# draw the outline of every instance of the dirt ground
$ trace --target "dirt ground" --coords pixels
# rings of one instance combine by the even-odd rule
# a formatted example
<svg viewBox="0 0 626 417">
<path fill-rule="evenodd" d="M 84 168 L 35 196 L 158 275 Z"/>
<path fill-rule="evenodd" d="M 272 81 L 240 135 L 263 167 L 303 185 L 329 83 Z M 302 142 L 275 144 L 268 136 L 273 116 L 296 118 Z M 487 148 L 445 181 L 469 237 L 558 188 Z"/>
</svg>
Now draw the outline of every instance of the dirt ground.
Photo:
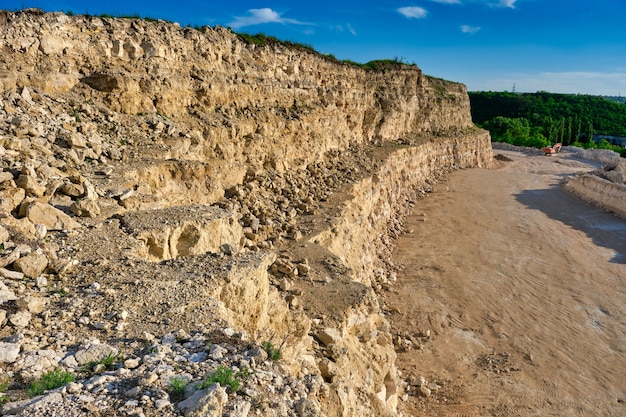
<svg viewBox="0 0 626 417">
<path fill-rule="evenodd" d="M 401 266 L 396 285 L 385 301 L 394 313 L 390 316 L 394 332 L 413 339 L 413 348 L 399 353 L 398 364 L 403 376 L 411 382 L 423 376 L 432 392 L 430 396 L 412 395 L 399 408 L 407 416 L 626 416 L 626 222 L 574 198 L 560 189 L 559 182 L 564 175 L 595 169 L 594 164 L 563 153 L 551 157 L 531 156 L 518 152 L 493 150 L 495 155 L 504 155 L 512 159 L 495 169 L 470 169 L 455 172 L 436 187 L 433 193 L 417 202 L 407 225 L 410 232 L 399 238 L 394 260 Z"/>
</svg>

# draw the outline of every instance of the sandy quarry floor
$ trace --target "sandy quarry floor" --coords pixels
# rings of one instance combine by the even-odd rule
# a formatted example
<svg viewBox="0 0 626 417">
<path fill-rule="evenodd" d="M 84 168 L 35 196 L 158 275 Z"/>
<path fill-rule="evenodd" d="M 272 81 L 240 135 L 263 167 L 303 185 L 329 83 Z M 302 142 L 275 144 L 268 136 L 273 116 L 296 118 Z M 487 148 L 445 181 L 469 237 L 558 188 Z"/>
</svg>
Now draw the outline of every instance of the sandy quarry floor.
<svg viewBox="0 0 626 417">
<path fill-rule="evenodd" d="M 626 222 L 573 198 L 560 189 L 558 182 L 563 175 L 594 169 L 593 165 L 563 153 L 553 157 L 531 156 L 516 152 L 493 150 L 512 159 L 497 169 L 472 169 L 455 172 L 429 196 L 417 202 L 407 227 L 413 231 L 399 238 L 396 260 L 402 266 L 394 292 L 387 297 L 387 304 L 399 310 L 390 316 L 395 332 L 414 337 L 423 347 L 399 353 L 399 368 L 407 379 L 423 376 L 434 390 L 429 398 L 412 396 L 399 407 L 405 416 L 626 416 Z"/>
</svg>

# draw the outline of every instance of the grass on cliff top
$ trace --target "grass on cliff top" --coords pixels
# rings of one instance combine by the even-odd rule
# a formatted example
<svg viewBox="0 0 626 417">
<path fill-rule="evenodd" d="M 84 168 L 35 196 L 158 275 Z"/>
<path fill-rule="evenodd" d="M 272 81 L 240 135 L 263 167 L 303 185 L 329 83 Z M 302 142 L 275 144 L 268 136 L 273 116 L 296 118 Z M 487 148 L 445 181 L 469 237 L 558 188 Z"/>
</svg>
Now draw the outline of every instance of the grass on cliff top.
<svg viewBox="0 0 626 417">
<path fill-rule="evenodd" d="M 247 43 L 260 46 L 275 45 L 282 45 L 293 48 L 305 50 L 317 54 L 333 61 L 340 62 L 361 68 L 373 70 L 381 70 L 390 68 L 417 67 L 416 63 L 408 63 L 402 58 L 373 60 L 366 63 L 360 63 L 350 60 L 339 60 L 332 54 L 323 54 L 315 50 L 311 45 L 285 40 L 281 40 L 273 36 L 267 35 L 263 33 L 251 34 L 234 32 L 240 39 Z"/>
</svg>

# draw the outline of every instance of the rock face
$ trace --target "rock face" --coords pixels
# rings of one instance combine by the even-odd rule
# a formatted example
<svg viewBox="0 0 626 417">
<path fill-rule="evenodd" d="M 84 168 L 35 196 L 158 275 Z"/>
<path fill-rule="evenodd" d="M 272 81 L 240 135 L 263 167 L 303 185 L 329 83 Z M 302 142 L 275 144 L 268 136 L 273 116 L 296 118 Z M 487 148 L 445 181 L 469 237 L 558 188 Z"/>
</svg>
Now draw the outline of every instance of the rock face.
<svg viewBox="0 0 626 417">
<path fill-rule="evenodd" d="M 612 182 L 595 175 L 585 174 L 581 174 L 564 179 L 562 184 L 563 188 L 567 191 L 583 200 L 613 213 L 623 218 L 626 218 L 626 185 Z"/>
<path fill-rule="evenodd" d="M 426 193 L 437 178 L 454 169 L 490 165 L 492 157 L 488 133 L 473 127 L 465 86 L 423 75 L 417 67 L 391 66 L 375 71 L 340 63 L 301 48 L 274 43 L 263 46 L 248 44 L 226 28 L 196 29 L 161 22 L 30 12 L 0 12 L 0 236 L 3 242 L 0 258 L 0 340 L 2 361 L 25 382 L 59 366 L 84 379 L 36 406 L 71 410 L 77 396 L 99 399 L 83 407 L 107 414 L 184 415 L 248 415 L 262 408 L 267 416 L 395 416 L 403 384 L 396 372 L 393 338 L 376 295 L 392 286 L 394 274 L 389 256 L 394 235 L 402 231 L 402 218 L 413 200 Z M 244 386 L 238 390 L 208 384 L 193 390 L 206 374 L 234 369 Z M 35 401 L 9 403 L 1 412 L 27 415 Z M 174 392 L 171 378 L 181 378 L 189 388 Z M 123 365 L 110 370 L 112 359 Z"/>
</svg>

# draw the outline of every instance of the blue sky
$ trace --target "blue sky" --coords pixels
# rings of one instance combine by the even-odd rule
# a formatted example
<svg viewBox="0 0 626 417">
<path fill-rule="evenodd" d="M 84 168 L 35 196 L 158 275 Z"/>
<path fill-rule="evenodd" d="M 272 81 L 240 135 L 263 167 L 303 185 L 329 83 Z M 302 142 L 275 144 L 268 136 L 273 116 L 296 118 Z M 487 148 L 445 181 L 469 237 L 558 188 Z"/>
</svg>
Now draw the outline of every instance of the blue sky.
<svg viewBox="0 0 626 417">
<path fill-rule="evenodd" d="M 517 92 L 548 91 L 558 93 L 613 95 L 626 95 L 626 0 L 433 0 L 321 0 L 300 2 L 277 0 L 252 1 L 170 0 L 107 0 L 0 0 L 0 9 L 17 10 L 26 7 L 38 7 L 48 11 L 71 11 L 75 13 L 126 15 L 159 18 L 190 25 L 229 26 L 235 31 L 253 34 L 262 33 L 283 39 L 310 45 L 320 52 L 332 54 L 338 58 L 364 62 L 375 59 L 398 58 L 418 65 L 426 74 L 467 84 L 469 90 L 511 91 L 514 85 Z"/>
</svg>

